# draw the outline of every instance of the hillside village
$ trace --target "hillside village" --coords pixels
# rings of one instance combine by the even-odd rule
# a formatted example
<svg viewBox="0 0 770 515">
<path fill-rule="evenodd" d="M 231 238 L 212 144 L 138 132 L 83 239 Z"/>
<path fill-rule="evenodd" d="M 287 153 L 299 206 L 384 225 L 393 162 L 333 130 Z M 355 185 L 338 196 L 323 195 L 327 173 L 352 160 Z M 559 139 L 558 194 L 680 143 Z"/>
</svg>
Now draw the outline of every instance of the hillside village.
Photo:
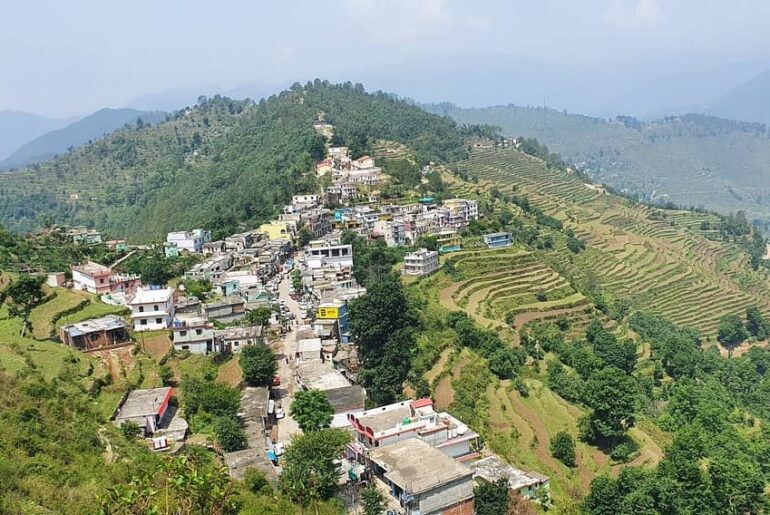
<svg viewBox="0 0 770 515">
<path fill-rule="evenodd" d="M 241 391 L 241 414 L 247 437 L 245 448 L 222 454 L 230 475 L 241 480 L 248 469 L 256 468 L 274 479 L 281 473 L 284 452 L 300 429 L 290 413 L 294 395 L 303 390 L 322 391 L 335 410 L 330 427 L 350 432 L 353 437 L 340 457 L 339 482 L 354 484 L 373 482 L 379 485 L 393 513 L 440 513 L 473 514 L 473 482 L 507 479 L 512 494 L 548 503 L 549 478 L 536 472 L 517 469 L 485 447 L 475 430 L 445 411 L 437 410 L 430 398 L 409 399 L 383 406 L 372 406 L 357 379 L 360 370 L 357 346 L 349 330 L 349 302 L 367 293 L 354 277 L 354 245 L 343 241 L 353 235 L 368 241 L 382 240 L 388 248 L 415 249 L 403 254 L 402 276 L 414 279 L 437 272 L 441 255 L 463 250 L 461 231 L 480 218 L 477 200 L 454 198 L 437 201 L 428 196 L 408 203 L 379 200 L 378 189 L 390 179 L 369 155 L 353 160 L 347 147 L 328 146 L 328 158 L 315 164 L 315 174 L 332 182 L 322 192 L 296 195 L 275 220 L 214 242 L 206 228 L 169 232 L 162 250 L 167 259 L 186 255 L 199 256 L 176 287 L 146 283 L 138 274 L 123 273 L 91 261 L 73 265 L 69 271 L 47 274 L 46 285 L 96 295 L 103 304 L 125 309 L 127 316 L 112 314 L 59 326 L 58 337 L 63 344 L 82 352 L 98 355 L 144 343 L 144 333 L 169 335 L 167 352 L 211 356 L 238 353 L 251 346 L 271 346 L 277 355 L 278 370 L 267 386 L 244 386 Z M 175 386 L 128 391 L 111 416 L 115 425 L 136 424 L 152 449 L 158 452 L 178 450 L 195 433 L 176 406 Z M 93 229 L 73 228 L 65 233 L 74 242 L 89 245 L 102 244 L 102 235 Z M 489 233 L 482 240 L 492 250 L 512 245 L 511 233 Z M 186 280 L 210 286 L 202 299 L 185 289 Z M 129 253 L 148 248 L 130 246 L 122 240 L 106 242 L 109 247 Z M 321 120 L 313 127 L 331 140 L 334 126 Z M 257 324 L 251 315 L 266 310 L 270 317 Z M 433 250 L 418 246 L 428 240 Z"/>
<path fill-rule="evenodd" d="M 359 512 L 374 490 L 382 497 L 382 512 L 471 514 L 500 493 L 514 512 L 571 511 L 576 498 L 601 506 L 594 481 L 623 481 L 627 474 L 650 475 L 667 461 L 665 451 L 678 436 L 670 424 L 672 402 L 689 377 L 729 377 L 734 366 L 761 367 L 768 333 L 765 269 L 751 269 L 747 244 L 760 242 L 743 221 L 683 210 L 664 210 L 633 203 L 561 166 L 534 142 L 474 136 L 466 139 L 467 158 L 449 166 L 416 158 L 404 144 L 379 139 L 357 153 L 335 136 L 337 129 L 320 114 L 311 128 L 325 141 L 323 157 L 309 162 L 287 202 L 270 220 L 226 232 L 191 223 L 177 226 L 160 241 L 139 245 L 89 227 L 50 225 L 27 237 L 0 234 L 9 243 L 0 256 L 9 265 L 0 278 L 0 292 L 26 280 L 43 282 L 32 309 L 24 313 L 13 294 L 0 308 L 0 364 L 21 380 L 79 387 L 96 412 L 90 423 L 106 455 L 90 457 L 117 469 L 121 459 L 176 463 L 204 453 L 224 488 L 249 489 L 258 503 L 280 494 L 298 505 L 283 505 L 289 514 L 318 502 L 328 513 Z M 762 415 L 763 374 L 741 376 L 735 405 Z M 141 500 L 140 485 L 160 485 L 174 470 L 158 464 L 154 473 L 126 476 L 124 488 Z M 304 476 L 315 472 L 321 466 L 329 489 L 307 498 Z M 298 453 L 309 451 L 324 452 L 323 464 L 297 470 Z M 132 497 L 115 488 L 103 506 L 115 506 Z M 735 327 L 734 336 L 724 336 L 725 319 Z M 718 290 L 708 278 L 722 273 Z M 747 416 L 741 424 L 759 430 Z M 526 144 L 544 155 L 528 155 Z"/>
</svg>

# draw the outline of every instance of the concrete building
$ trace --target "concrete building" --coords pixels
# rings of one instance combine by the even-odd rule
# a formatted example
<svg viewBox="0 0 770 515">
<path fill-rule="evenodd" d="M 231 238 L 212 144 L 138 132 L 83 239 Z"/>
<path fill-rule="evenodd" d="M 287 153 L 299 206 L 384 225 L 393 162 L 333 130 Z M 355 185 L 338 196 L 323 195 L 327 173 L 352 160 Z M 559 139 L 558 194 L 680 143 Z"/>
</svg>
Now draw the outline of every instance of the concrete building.
<svg viewBox="0 0 770 515">
<path fill-rule="evenodd" d="M 331 427 L 336 428 L 350 427 L 350 421 L 348 415 L 360 413 L 365 409 L 365 390 L 360 386 L 354 385 L 345 387 L 331 389 L 324 391 L 327 398 L 334 409 L 334 414 Z"/>
<path fill-rule="evenodd" d="M 370 454 L 371 469 L 375 476 L 386 485 L 391 495 L 406 515 L 474 515 L 473 472 L 466 466 L 452 459 L 419 439 L 411 438 L 389 446 L 373 449 Z"/>
<path fill-rule="evenodd" d="M 386 221 L 381 220 L 374 223 L 373 235 L 381 235 L 384 239 L 387 246 L 390 247 L 402 246 L 406 243 L 405 226 L 404 222 L 396 220 Z"/>
<path fill-rule="evenodd" d="M 438 449 L 452 458 L 469 457 L 474 455 L 473 442 L 478 439 L 479 435 L 448 413 L 436 413 L 430 398 L 399 402 L 367 410 L 358 414 L 349 415 L 349 419 L 357 436 L 357 442 L 364 447 L 370 449 L 387 446 L 411 438 L 417 438 Z"/>
<path fill-rule="evenodd" d="M 483 238 L 488 247 L 493 249 L 500 248 L 508 247 L 512 245 L 512 237 L 511 233 L 504 232 L 495 233 L 485 234 Z"/>
<path fill-rule="evenodd" d="M 88 228 L 81 226 L 75 227 L 68 230 L 66 234 L 74 243 L 80 243 L 88 245 L 98 244 L 102 242 L 102 237 L 99 232 L 92 228 Z"/>
<path fill-rule="evenodd" d="M 307 263 L 310 269 L 318 269 L 328 267 L 332 268 L 353 267 L 353 250 L 352 245 L 332 245 L 324 241 L 315 241 L 309 243 L 309 248 L 305 251 Z"/>
<path fill-rule="evenodd" d="M 232 267 L 233 263 L 233 258 L 231 254 L 217 254 L 210 257 L 203 262 L 195 265 L 185 274 L 188 277 L 213 281 L 220 278 L 224 273 Z"/>
<path fill-rule="evenodd" d="M 171 232 L 167 234 L 166 242 L 169 247 L 175 247 L 179 250 L 194 253 L 202 253 L 204 245 L 211 241 L 211 236 L 209 231 L 202 229 L 196 229 L 191 231 L 183 231 Z"/>
<path fill-rule="evenodd" d="M 350 381 L 337 370 L 319 360 L 311 360 L 299 363 L 296 368 L 296 382 L 299 387 L 308 390 L 315 389 L 324 391 L 351 386 Z"/>
<path fill-rule="evenodd" d="M 124 422 L 132 422 L 136 424 L 142 429 L 145 436 L 151 435 L 157 431 L 168 409 L 170 400 L 173 395 L 173 388 L 169 387 L 131 391 L 116 411 L 114 422 L 119 428 Z"/>
<path fill-rule="evenodd" d="M 503 478 L 507 479 L 511 491 L 525 498 L 529 498 L 533 497 L 538 489 L 543 488 L 549 489 L 549 477 L 533 472 L 526 472 L 515 468 L 501 460 L 498 456 L 493 455 L 479 460 L 470 464 L 470 468 L 474 472 L 476 477 L 488 482 L 493 483 Z"/>
<path fill-rule="evenodd" d="M 79 350 L 85 351 L 131 343 L 131 340 L 127 324 L 122 318 L 116 315 L 109 315 L 103 317 L 63 326 L 59 330 L 59 337 L 64 344 Z"/>
<path fill-rule="evenodd" d="M 214 330 L 213 324 L 203 317 L 192 317 L 190 318 L 175 318 L 171 326 L 172 334 L 172 340 L 175 350 L 185 350 L 195 354 L 208 354 L 215 351 Z"/>
<path fill-rule="evenodd" d="M 466 226 L 473 220 L 477 220 L 479 216 L 478 204 L 475 200 L 461 199 L 457 198 L 445 200 L 442 204 L 443 207 L 449 210 L 449 218 L 447 222 L 449 226 L 457 227 Z"/>
<path fill-rule="evenodd" d="M 404 259 L 404 265 L 402 269 L 402 274 L 421 276 L 428 275 L 439 269 L 439 253 L 436 251 L 429 251 L 425 248 L 421 248 L 414 252 L 406 255 Z"/>
<path fill-rule="evenodd" d="M 220 322 L 227 323 L 242 320 L 245 316 L 245 303 L 241 297 L 237 296 L 231 296 L 220 301 L 202 304 L 202 314 L 210 320 L 216 320 Z"/>
<path fill-rule="evenodd" d="M 139 288 L 128 304 L 131 309 L 131 316 L 135 331 L 161 330 L 170 327 L 175 315 L 174 292 L 172 288 L 154 289 L 147 289 Z"/>
<path fill-rule="evenodd" d="M 295 355 L 297 362 L 303 362 L 313 360 L 322 360 L 322 342 L 321 338 L 305 338 L 297 340 L 297 345 Z"/>
<path fill-rule="evenodd" d="M 258 326 L 251 326 L 247 327 L 231 327 L 221 330 L 214 331 L 216 345 L 218 350 L 223 351 L 227 351 L 236 353 L 240 351 L 243 347 L 262 343 L 262 327 Z"/>
<path fill-rule="evenodd" d="M 323 302 L 319 304 L 315 314 L 314 329 L 324 339 L 336 339 L 343 343 L 349 343 L 350 339 L 348 309 L 345 301 L 335 299 L 329 302 Z"/>
<path fill-rule="evenodd" d="M 76 265 L 72 267 L 72 280 L 74 289 L 100 295 L 112 293 L 122 293 L 131 294 L 141 286 L 141 280 L 139 275 L 131 274 L 114 274 L 110 268 L 94 262 L 90 261 L 81 265 Z"/>
<path fill-rule="evenodd" d="M 46 279 L 46 284 L 51 287 L 59 287 L 63 286 L 66 282 L 66 276 L 64 272 L 55 272 L 51 273 L 48 273 Z"/>
</svg>

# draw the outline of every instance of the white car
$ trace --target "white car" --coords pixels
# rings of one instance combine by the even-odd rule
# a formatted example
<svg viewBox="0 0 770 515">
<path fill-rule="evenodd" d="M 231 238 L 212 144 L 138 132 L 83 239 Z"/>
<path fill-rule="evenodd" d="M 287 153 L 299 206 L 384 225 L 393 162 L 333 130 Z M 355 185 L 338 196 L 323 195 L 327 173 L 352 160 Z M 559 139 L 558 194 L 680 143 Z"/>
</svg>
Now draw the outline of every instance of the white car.
<svg viewBox="0 0 770 515">
<path fill-rule="evenodd" d="M 285 413 L 282 407 L 277 407 L 275 413 L 276 419 L 281 419 L 285 418 Z"/>
<path fill-rule="evenodd" d="M 280 456 L 284 454 L 285 450 L 285 445 L 282 443 L 276 443 L 273 448 L 273 450 L 276 456 Z"/>
</svg>

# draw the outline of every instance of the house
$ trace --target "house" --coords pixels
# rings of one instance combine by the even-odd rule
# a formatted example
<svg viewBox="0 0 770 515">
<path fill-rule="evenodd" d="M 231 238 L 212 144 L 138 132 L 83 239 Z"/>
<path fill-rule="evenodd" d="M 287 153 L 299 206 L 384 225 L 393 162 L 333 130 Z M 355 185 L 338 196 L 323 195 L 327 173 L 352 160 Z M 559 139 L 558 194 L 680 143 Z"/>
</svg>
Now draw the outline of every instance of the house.
<svg viewBox="0 0 770 515">
<path fill-rule="evenodd" d="M 335 338 L 343 343 L 349 343 L 350 338 L 349 329 L 349 318 L 348 314 L 347 303 L 336 299 L 330 302 L 323 302 L 317 307 L 315 315 L 314 328 L 321 337 L 326 339 Z"/>
<path fill-rule="evenodd" d="M 338 160 L 348 156 L 349 154 L 349 150 L 347 146 L 329 146 L 327 152 L 329 157 L 333 159 Z"/>
<path fill-rule="evenodd" d="M 473 473 L 467 466 L 452 459 L 419 439 L 411 438 L 391 445 L 371 450 L 369 457 L 373 474 L 386 485 L 391 495 L 406 515 L 474 515 Z"/>
<path fill-rule="evenodd" d="M 377 167 L 372 167 L 370 168 L 351 170 L 347 176 L 347 181 L 354 184 L 358 184 L 371 187 L 379 185 L 383 179 L 381 168 Z"/>
<path fill-rule="evenodd" d="M 74 227 L 68 230 L 66 234 L 74 243 L 81 243 L 89 245 L 101 243 L 103 241 L 100 233 L 94 229 L 90 229 L 85 227 L 80 226 L 78 227 Z"/>
<path fill-rule="evenodd" d="M 549 489 L 549 477 L 533 472 L 526 472 L 515 468 L 506 463 L 497 456 L 493 455 L 488 457 L 483 458 L 469 465 L 475 474 L 476 478 L 492 483 L 502 479 L 507 479 L 511 491 L 525 498 L 532 498 L 538 489 L 543 488 Z"/>
<path fill-rule="evenodd" d="M 46 280 L 46 284 L 51 287 L 60 287 L 64 285 L 66 281 L 66 276 L 64 272 L 55 272 L 47 274 Z"/>
<path fill-rule="evenodd" d="M 315 359 L 316 360 L 322 360 L 322 343 L 321 338 L 303 338 L 305 339 L 298 339 L 295 353 L 295 357 L 298 363 Z"/>
<path fill-rule="evenodd" d="M 216 241 L 208 242 L 203 245 L 202 253 L 206 256 L 210 256 L 216 254 L 224 253 L 226 249 L 225 242 L 224 240 L 218 240 Z"/>
<path fill-rule="evenodd" d="M 316 132 L 322 135 L 327 138 L 332 138 L 334 130 L 334 125 L 328 122 L 320 120 L 313 124 L 313 127 Z"/>
<path fill-rule="evenodd" d="M 367 155 L 351 161 L 351 166 L 356 169 L 361 169 L 374 168 L 375 162 L 373 158 Z"/>
<path fill-rule="evenodd" d="M 421 276 L 428 275 L 438 270 L 439 266 L 438 251 L 430 251 L 424 248 L 421 248 L 414 252 L 407 254 L 404 259 L 404 265 L 402 269 L 402 274 Z"/>
<path fill-rule="evenodd" d="M 64 344 L 76 349 L 85 351 L 131 343 L 131 340 L 127 324 L 122 318 L 116 315 L 109 315 L 103 317 L 63 326 L 59 330 L 59 338 Z"/>
<path fill-rule="evenodd" d="M 129 247 L 126 239 L 117 239 L 115 240 L 109 240 L 105 242 L 106 246 L 111 250 L 121 252 L 129 251 Z"/>
<path fill-rule="evenodd" d="M 365 407 L 365 391 L 360 385 L 349 386 L 331 389 L 323 391 L 334 410 L 334 414 L 331 427 L 335 428 L 348 427 L 350 426 L 348 415 L 362 412 Z"/>
<path fill-rule="evenodd" d="M 180 231 L 168 233 L 166 239 L 167 249 L 171 247 L 175 247 L 180 251 L 185 251 L 193 253 L 202 253 L 204 244 L 211 241 L 211 236 L 209 231 L 202 229 L 196 229 L 192 231 Z"/>
<path fill-rule="evenodd" d="M 478 203 L 473 200 L 455 198 L 446 200 L 441 204 L 444 208 L 448 209 L 449 213 L 448 224 L 453 227 L 459 227 L 466 226 L 473 220 L 477 220 L 479 216 Z"/>
<path fill-rule="evenodd" d="M 239 451 L 225 453 L 223 457 L 229 473 L 234 478 L 242 480 L 248 470 L 257 469 L 264 473 L 267 478 L 275 478 L 275 468 L 266 455 L 266 431 L 272 427 L 274 415 L 271 408 L 274 403 L 269 397 L 269 391 L 267 387 L 246 387 L 242 389 L 240 404 L 241 408 L 239 417 L 243 422 L 247 443 L 247 448 Z"/>
<path fill-rule="evenodd" d="M 297 230 L 295 221 L 282 221 L 278 220 L 263 224 L 258 229 L 260 233 L 266 234 L 269 240 L 285 240 L 294 241 Z"/>
<path fill-rule="evenodd" d="M 353 248 L 351 244 L 343 245 L 333 245 L 328 242 L 320 240 L 317 240 L 309 243 L 309 248 L 305 251 L 307 263 L 310 269 L 318 269 L 328 267 L 332 268 L 353 267 Z"/>
<path fill-rule="evenodd" d="M 384 239 L 388 247 L 395 247 L 404 245 L 406 241 L 405 234 L 405 224 L 401 221 L 377 221 L 374 225 L 374 229 L 373 234 L 381 235 Z"/>
<path fill-rule="evenodd" d="M 245 315 L 245 304 L 242 298 L 235 296 L 225 298 L 221 301 L 210 303 L 206 303 L 202 305 L 202 314 L 210 320 L 216 320 L 220 322 L 227 323 L 243 319 Z"/>
<path fill-rule="evenodd" d="M 221 330 L 214 331 L 214 335 L 217 347 L 219 351 L 239 352 L 243 347 L 257 344 L 262 342 L 262 326 L 250 326 L 248 327 L 231 327 Z"/>
<path fill-rule="evenodd" d="M 333 165 L 333 160 L 328 158 L 315 164 L 315 169 L 317 176 L 321 177 L 332 171 Z"/>
<path fill-rule="evenodd" d="M 179 296 L 175 302 L 175 313 L 177 314 L 200 315 L 202 302 L 197 297 L 193 296 Z"/>
<path fill-rule="evenodd" d="M 175 350 L 185 350 L 195 354 L 208 354 L 215 351 L 214 329 L 213 324 L 203 317 L 192 317 L 190 318 L 175 318 L 171 326 L 172 336 L 172 340 Z"/>
<path fill-rule="evenodd" d="M 210 281 L 217 279 L 233 266 L 233 256 L 230 254 L 217 254 L 211 256 L 204 261 L 193 266 L 185 275 L 192 278 L 203 279 Z"/>
<path fill-rule="evenodd" d="M 357 443 L 368 449 L 387 446 L 406 439 L 415 438 L 422 440 L 453 458 L 466 458 L 474 455 L 473 442 L 479 439 L 479 435 L 471 430 L 464 424 L 448 413 L 434 411 L 431 399 L 426 398 L 399 402 L 367 410 L 358 414 L 353 414 L 348 417 L 357 435 Z"/>
<path fill-rule="evenodd" d="M 320 195 L 310 194 L 303 194 L 299 195 L 292 195 L 292 204 L 307 207 L 314 207 L 318 205 L 320 199 Z"/>
<path fill-rule="evenodd" d="M 252 232 L 245 232 L 241 233 L 235 234 L 226 237 L 224 241 L 225 249 L 238 252 L 242 252 L 246 249 L 251 248 L 254 244 L 260 240 L 259 234 L 255 234 Z"/>
<path fill-rule="evenodd" d="M 512 237 L 511 233 L 504 232 L 495 233 L 485 234 L 483 238 L 488 247 L 493 249 L 500 248 L 508 247 L 512 245 Z"/>
<path fill-rule="evenodd" d="M 72 267 L 72 274 L 73 288 L 77 290 L 86 291 L 100 295 L 114 293 L 122 293 L 131 294 L 141 286 L 141 280 L 139 275 L 133 274 L 114 274 L 110 268 L 94 262 L 90 261 L 81 265 L 76 265 Z"/>
<path fill-rule="evenodd" d="M 302 388 L 308 390 L 315 389 L 325 391 L 350 386 L 349 380 L 338 371 L 319 360 L 311 360 L 298 363 L 296 370 L 296 375 L 297 385 Z"/>
<path fill-rule="evenodd" d="M 144 436 L 149 436 L 155 433 L 160 426 L 164 417 L 167 413 L 170 400 L 173 395 L 173 388 L 169 387 L 149 389 L 134 390 L 129 393 L 116 411 L 113 422 L 119 427 L 126 422 L 132 422 L 138 425 L 143 431 Z"/>
<path fill-rule="evenodd" d="M 170 327 L 175 315 L 174 290 L 170 288 L 156 289 L 149 289 L 139 288 L 128 304 L 132 311 L 131 314 L 135 331 L 161 330 Z"/>
<path fill-rule="evenodd" d="M 110 280 L 112 273 L 110 268 L 94 262 L 90 261 L 84 264 L 72 266 L 72 272 L 73 288 L 77 290 L 88 291 L 89 293 L 100 294 L 110 293 Z"/>
</svg>

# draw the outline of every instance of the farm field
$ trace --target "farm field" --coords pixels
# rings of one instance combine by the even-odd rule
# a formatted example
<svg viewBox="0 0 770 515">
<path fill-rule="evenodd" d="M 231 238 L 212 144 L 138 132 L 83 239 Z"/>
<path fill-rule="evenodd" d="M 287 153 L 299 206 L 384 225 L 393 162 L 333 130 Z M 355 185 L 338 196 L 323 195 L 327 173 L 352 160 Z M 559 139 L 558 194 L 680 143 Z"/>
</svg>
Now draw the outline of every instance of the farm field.
<svg viewBox="0 0 770 515">
<path fill-rule="evenodd" d="M 756 305 L 765 313 L 770 313 L 770 281 L 766 272 L 753 272 L 748 265 L 748 257 L 737 246 L 711 240 L 707 236 L 711 230 L 700 230 L 701 221 L 713 221 L 712 215 L 681 211 L 665 211 L 637 204 L 623 198 L 594 191 L 578 178 L 560 170 L 548 169 L 542 161 L 512 149 L 474 151 L 469 160 L 459 163 L 458 170 L 479 178 L 481 187 L 495 187 L 504 193 L 523 194 L 547 214 L 560 220 L 589 246 L 586 250 L 574 258 L 565 252 L 557 258 L 558 264 L 577 280 L 591 273 L 605 290 L 629 301 L 634 308 L 662 315 L 679 325 L 698 328 L 707 339 L 714 339 L 719 318 L 725 315 L 742 313 L 748 306 Z"/>
</svg>

